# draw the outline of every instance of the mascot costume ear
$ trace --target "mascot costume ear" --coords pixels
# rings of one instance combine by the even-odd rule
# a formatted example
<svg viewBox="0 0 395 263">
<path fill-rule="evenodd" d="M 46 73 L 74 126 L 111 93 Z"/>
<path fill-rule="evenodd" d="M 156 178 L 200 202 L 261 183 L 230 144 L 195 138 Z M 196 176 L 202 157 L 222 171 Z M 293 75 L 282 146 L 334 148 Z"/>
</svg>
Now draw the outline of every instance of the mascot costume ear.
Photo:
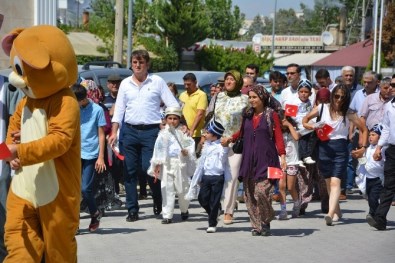
<svg viewBox="0 0 395 263">
<path fill-rule="evenodd" d="M 74 51 L 66 35 L 57 27 L 44 25 L 27 28 L 16 28 L 2 39 L 2 48 L 9 57 L 12 70 L 9 76 L 10 84 L 19 89 L 26 95 L 18 105 L 9 123 L 6 143 L 12 154 L 8 161 L 18 160 L 19 166 L 12 180 L 7 199 L 7 217 L 4 236 L 8 254 L 5 260 L 25 262 L 41 262 L 44 255 L 46 262 L 77 262 L 77 245 L 74 237 L 79 224 L 79 210 L 81 187 L 81 153 L 79 105 L 70 87 L 77 79 L 77 63 Z M 20 143 L 13 144 L 13 132 L 20 132 Z"/>
</svg>

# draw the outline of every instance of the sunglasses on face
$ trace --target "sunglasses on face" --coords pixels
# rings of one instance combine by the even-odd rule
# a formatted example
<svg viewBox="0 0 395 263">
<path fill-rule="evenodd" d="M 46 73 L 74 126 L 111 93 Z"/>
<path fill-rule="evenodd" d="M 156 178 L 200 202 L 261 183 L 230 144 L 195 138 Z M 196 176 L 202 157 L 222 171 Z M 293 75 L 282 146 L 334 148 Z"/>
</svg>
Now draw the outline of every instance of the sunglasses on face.
<svg viewBox="0 0 395 263">
<path fill-rule="evenodd" d="M 395 83 L 390 83 L 390 87 L 395 88 Z"/>
<path fill-rule="evenodd" d="M 292 75 L 297 74 L 297 72 L 286 72 L 286 75 Z"/>
<path fill-rule="evenodd" d="M 335 94 L 334 97 L 337 101 L 338 100 L 340 99 L 341 100 L 345 98 L 346 97 L 341 95 Z"/>
</svg>

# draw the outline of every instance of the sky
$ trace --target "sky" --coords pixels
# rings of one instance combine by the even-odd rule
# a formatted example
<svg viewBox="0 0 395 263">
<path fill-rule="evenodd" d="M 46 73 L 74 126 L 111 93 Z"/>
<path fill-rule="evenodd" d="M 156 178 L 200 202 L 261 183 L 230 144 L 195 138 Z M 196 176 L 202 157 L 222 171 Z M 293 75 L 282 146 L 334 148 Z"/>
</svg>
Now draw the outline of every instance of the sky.
<svg viewBox="0 0 395 263">
<path fill-rule="evenodd" d="M 233 5 L 238 5 L 242 13 L 246 14 L 246 19 L 253 19 L 257 14 L 267 16 L 274 12 L 275 0 L 232 0 Z M 296 11 L 300 11 L 300 3 L 304 3 L 306 5 L 310 8 L 313 8 L 314 4 L 314 0 L 277 0 L 277 10 L 281 8 L 286 9 L 292 8 Z"/>
</svg>

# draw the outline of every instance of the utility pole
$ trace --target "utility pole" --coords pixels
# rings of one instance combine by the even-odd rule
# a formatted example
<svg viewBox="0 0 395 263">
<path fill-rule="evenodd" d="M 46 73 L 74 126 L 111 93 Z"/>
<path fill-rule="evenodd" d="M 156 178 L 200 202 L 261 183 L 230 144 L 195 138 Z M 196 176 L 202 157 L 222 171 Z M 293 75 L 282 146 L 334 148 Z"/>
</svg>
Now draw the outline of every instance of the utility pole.
<svg viewBox="0 0 395 263">
<path fill-rule="evenodd" d="M 123 0 L 116 0 L 116 4 L 115 9 L 116 13 L 115 18 L 115 24 L 114 45 L 114 53 L 113 60 L 122 64 L 122 60 L 123 42 L 123 13 L 124 5 Z"/>
<path fill-rule="evenodd" d="M 380 21 L 379 35 L 378 50 L 377 68 L 377 73 L 380 73 L 381 69 L 381 55 L 382 37 L 383 22 L 384 10 L 384 4 L 385 0 L 381 0 Z"/>
<path fill-rule="evenodd" d="M 373 15 L 374 23 L 374 35 L 373 52 L 373 63 L 372 70 L 375 71 L 376 71 L 377 59 L 376 61 L 377 49 L 377 30 L 378 14 L 378 10 L 379 0 L 375 0 L 374 7 L 374 17 Z"/>
<path fill-rule="evenodd" d="M 277 0 L 275 0 L 274 13 L 273 21 L 272 32 L 272 41 L 271 45 L 272 43 L 271 50 L 271 58 L 274 58 L 274 50 L 275 34 L 275 24 L 276 20 L 277 4 Z"/>
<path fill-rule="evenodd" d="M 131 66 L 130 62 L 131 52 L 133 48 L 133 32 L 132 28 L 133 24 L 133 0 L 129 0 L 128 13 L 128 32 L 127 51 L 127 59 L 126 57 L 127 64 L 127 68 L 130 68 Z"/>
<path fill-rule="evenodd" d="M 365 40 L 366 24 L 366 13 L 365 0 L 363 0 L 362 5 L 362 16 L 361 27 L 360 40 L 363 41 Z"/>
</svg>

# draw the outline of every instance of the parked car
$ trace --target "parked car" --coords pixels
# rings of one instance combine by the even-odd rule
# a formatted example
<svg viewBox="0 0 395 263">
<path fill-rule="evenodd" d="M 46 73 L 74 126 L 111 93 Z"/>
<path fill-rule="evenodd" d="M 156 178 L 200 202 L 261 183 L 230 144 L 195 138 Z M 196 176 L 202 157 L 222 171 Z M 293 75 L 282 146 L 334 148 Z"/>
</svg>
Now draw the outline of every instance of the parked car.
<svg viewBox="0 0 395 263">
<path fill-rule="evenodd" d="M 197 79 L 197 83 L 201 90 L 203 90 L 206 94 L 210 95 L 210 88 L 211 84 L 217 83 L 219 78 L 224 76 L 225 72 L 209 71 L 174 71 L 172 72 L 162 72 L 152 73 L 159 76 L 164 79 L 167 83 L 172 82 L 176 84 L 178 91 L 180 95 L 185 89 L 184 85 L 183 80 L 184 75 L 188 73 L 194 73 Z"/>
<path fill-rule="evenodd" d="M 109 75 L 115 74 L 119 75 L 122 79 L 131 76 L 132 71 L 123 67 L 123 65 L 117 62 L 109 61 L 100 61 L 96 62 L 89 62 L 83 65 L 78 65 L 79 77 L 80 80 L 85 79 L 89 79 L 94 81 L 98 85 L 102 86 L 106 94 L 108 92 L 107 85 L 107 79 Z"/>
</svg>

